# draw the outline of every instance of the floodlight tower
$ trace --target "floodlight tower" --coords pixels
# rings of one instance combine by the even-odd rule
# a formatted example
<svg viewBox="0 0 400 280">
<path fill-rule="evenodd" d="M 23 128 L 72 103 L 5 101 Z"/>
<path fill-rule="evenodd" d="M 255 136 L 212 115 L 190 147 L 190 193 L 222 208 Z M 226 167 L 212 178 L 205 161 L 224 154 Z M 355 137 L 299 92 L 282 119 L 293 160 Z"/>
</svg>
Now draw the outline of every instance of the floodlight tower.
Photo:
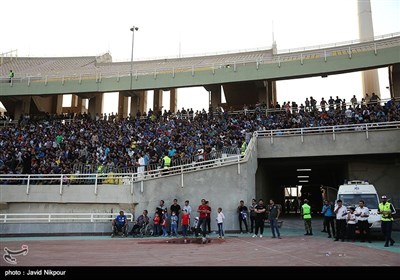
<svg viewBox="0 0 400 280">
<path fill-rule="evenodd" d="M 374 34 L 373 27 L 371 5 L 370 0 L 357 0 L 358 6 L 358 11 L 359 33 L 359 37 L 361 41 L 366 41 L 370 40 L 374 38 Z M 364 98 L 368 94 L 370 98 L 373 92 L 380 97 L 380 93 L 378 73 L 378 69 L 373 69 L 371 70 L 367 70 L 362 72 L 363 94 Z"/>
</svg>

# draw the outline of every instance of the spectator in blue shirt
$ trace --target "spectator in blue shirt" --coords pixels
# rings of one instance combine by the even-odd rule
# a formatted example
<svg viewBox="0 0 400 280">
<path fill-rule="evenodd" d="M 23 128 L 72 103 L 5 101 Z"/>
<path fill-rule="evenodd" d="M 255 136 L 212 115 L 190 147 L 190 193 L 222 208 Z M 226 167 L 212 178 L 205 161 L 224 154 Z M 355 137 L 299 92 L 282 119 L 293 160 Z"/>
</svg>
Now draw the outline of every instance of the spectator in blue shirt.
<svg viewBox="0 0 400 280">
<path fill-rule="evenodd" d="M 122 232 L 123 236 L 123 237 L 127 237 L 128 231 L 128 220 L 126 216 L 125 214 L 124 216 L 124 211 L 121 210 L 119 214 L 112 222 L 113 233 L 112 233 L 111 237 L 113 237 L 119 233 L 120 232 Z"/>
<path fill-rule="evenodd" d="M 334 224 L 335 214 L 333 210 L 334 210 L 334 205 L 328 200 L 324 200 L 324 204 L 322 210 L 323 215 L 324 213 L 324 228 L 326 227 L 328 235 L 328 239 L 332 237 L 330 229 L 331 226 L 332 230 L 333 236 L 335 236 L 335 229 Z"/>
</svg>

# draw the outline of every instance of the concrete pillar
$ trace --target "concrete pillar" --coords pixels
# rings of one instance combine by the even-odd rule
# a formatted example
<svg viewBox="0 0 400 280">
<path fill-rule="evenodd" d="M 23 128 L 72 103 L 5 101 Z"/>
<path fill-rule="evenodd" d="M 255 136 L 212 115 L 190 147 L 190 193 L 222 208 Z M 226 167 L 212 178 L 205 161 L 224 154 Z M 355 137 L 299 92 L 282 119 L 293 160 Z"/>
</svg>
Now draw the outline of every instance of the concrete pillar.
<svg viewBox="0 0 400 280">
<path fill-rule="evenodd" d="M 32 99 L 30 96 L 24 96 L 22 97 L 18 97 L 19 100 L 16 102 L 15 107 L 14 115 L 14 119 L 19 120 L 21 116 L 22 115 L 26 114 L 30 114 L 30 107 Z"/>
<path fill-rule="evenodd" d="M 123 93 L 124 92 L 119 92 L 118 110 L 118 116 L 120 119 L 127 118 L 128 114 L 128 98 L 130 98 Z"/>
<path fill-rule="evenodd" d="M 60 114 L 62 113 L 63 96 L 64 95 L 58 95 L 53 97 L 53 101 L 52 108 L 51 112 L 59 115 Z"/>
<path fill-rule="evenodd" d="M 389 67 L 389 83 L 390 97 L 393 98 L 400 98 L 400 64 L 394 64 L 394 65 Z"/>
<path fill-rule="evenodd" d="M 370 69 L 372 70 L 367 70 L 362 72 L 363 92 L 363 97 L 365 98 L 367 93 L 371 98 L 373 92 L 374 93 L 380 97 L 379 81 L 378 76 L 378 70 L 376 69 Z"/>
<path fill-rule="evenodd" d="M 134 94 L 132 96 L 131 94 L 130 110 L 130 114 L 132 117 L 136 117 L 137 111 L 138 113 L 139 103 L 139 99 L 138 95 Z"/>
<path fill-rule="evenodd" d="M 154 92 L 153 109 L 153 111 L 157 113 L 158 112 L 163 109 L 162 108 L 163 104 L 162 105 L 163 95 L 163 91 L 160 89 L 155 89 Z"/>
<path fill-rule="evenodd" d="M 363 41 L 371 40 L 374 36 L 374 32 L 373 27 L 371 5 L 370 0 L 357 0 L 358 8 L 358 12 L 359 34 L 360 40 Z M 362 74 L 363 92 L 364 98 L 367 93 L 371 97 L 373 92 L 380 97 L 380 90 L 379 85 L 378 72 L 376 68 L 371 70 L 363 71 Z"/>
<path fill-rule="evenodd" d="M 147 91 L 140 91 L 138 92 L 137 92 L 139 99 L 139 110 L 141 113 L 142 114 L 145 112 L 147 112 Z"/>
<path fill-rule="evenodd" d="M 268 81 L 264 81 L 264 87 L 259 87 L 257 88 L 258 98 L 258 103 L 266 103 L 268 107 Z"/>
<path fill-rule="evenodd" d="M 258 88 L 258 102 L 266 104 L 268 109 L 272 106 L 269 105 L 275 106 L 277 100 L 276 93 L 276 81 L 264 81 L 264 87 L 262 87 Z"/>
<path fill-rule="evenodd" d="M 79 96 L 74 94 L 72 94 L 71 99 L 71 103 L 70 107 L 76 107 L 78 106 L 78 102 Z"/>
<path fill-rule="evenodd" d="M 170 111 L 172 112 L 176 112 L 177 110 L 177 89 L 175 88 L 171 89 L 170 90 Z"/>
<path fill-rule="evenodd" d="M 75 112 L 78 113 L 83 113 L 85 111 L 83 105 L 84 107 L 83 102 L 83 101 L 82 97 L 78 96 L 77 101 L 77 103 Z"/>
<path fill-rule="evenodd" d="M 90 114 L 92 119 L 95 119 L 96 114 L 97 114 L 101 115 L 103 112 L 103 93 L 97 93 L 96 96 L 89 99 L 88 113 Z"/>
<path fill-rule="evenodd" d="M 206 88 L 210 93 L 211 97 L 211 104 L 210 104 L 213 109 L 214 112 L 216 108 L 221 105 L 222 99 L 222 95 L 221 97 L 222 90 L 220 85 L 214 85 L 214 86 Z"/>
</svg>

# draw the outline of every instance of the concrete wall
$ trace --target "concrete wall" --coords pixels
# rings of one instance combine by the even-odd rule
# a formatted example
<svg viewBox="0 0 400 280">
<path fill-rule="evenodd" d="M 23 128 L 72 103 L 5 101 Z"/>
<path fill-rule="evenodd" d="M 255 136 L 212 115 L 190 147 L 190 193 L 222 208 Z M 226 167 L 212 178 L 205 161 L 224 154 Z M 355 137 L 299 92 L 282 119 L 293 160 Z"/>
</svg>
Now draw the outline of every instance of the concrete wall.
<svg viewBox="0 0 400 280">
<path fill-rule="evenodd" d="M 58 212 L 116 212 L 121 209 L 130 212 L 134 211 L 138 216 L 145 209 L 149 210 L 149 214 L 152 218 L 161 198 L 165 201 L 165 206 L 170 207 L 174 198 L 178 198 L 178 203 L 183 206 L 185 200 L 189 200 L 195 215 L 197 208 L 202 198 L 209 200 L 212 211 L 212 229 L 216 230 L 215 216 L 217 207 L 222 207 L 226 217 L 225 224 L 225 230 L 239 230 L 236 210 L 240 200 L 244 199 L 246 206 L 250 205 L 252 198 L 262 198 L 266 200 L 275 194 L 274 189 L 279 185 L 271 180 L 268 170 L 259 167 L 258 158 L 284 158 L 301 157 L 305 155 L 313 159 L 331 154 L 340 155 L 346 159 L 345 168 L 348 169 L 349 178 L 369 178 L 370 182 L 377 186 L 378 190 L 393 198 L 395 204 L 400 205 L 398 186 L 400 179 L 399 157 L 392 156 L 385 160 L 379 161 L 375 160 L 367 161 L 359 159 L 358 154 L 399 154 L 399 130 L 386 131 L 382 129 L 378 132 L 370 132 L 368 140 L 363 132 L 355 133 L 345 133 L 338 135 L 334 142 L 331 135 L 308 135 L 302 144 L 299 137 L 277 137 L 272 145 L 268 138 L 260 138 L 257 145 L 252 147 L 246 162 L 238 164 L 199 169 L 193 172 L 160 177 L 138 182 L 131 185 L 97 185 L 97 195 L 95 185 L 73 185 L 63 188 L 60 196 L 60 187 L 56 185 L 32 185 L 27 195 L 26 186 L 8 185 L 0 185 L 0 204 L 2 208 L 1 213 Z M 34 229 L 24 228 L 25 232 L 32 232 Z"/>
<path fill-rule="evenodd" d="M 149 210 L 149 216 L 153 217 L 155 210 L 161 199 L 165 200 L 165 205 L 169 208 L 174 198 L 178 198 L 178 203 L 183 207 L 184 201 L 188 199 L 194 212 L 193 217 L 197 216 L 196 212 L 202 198 L 207 199 L 212 210 L 212 229 L 217 230 L 215 219 L 218 207 L 222 207 L 224 213 L 226 217 L 225 226 L 226 230 L 238 229 L 236 209 L 241 199 L 245 201 L 247 206 L 251 204 L 251 200 L 255 195 L 255 174 L 257 167 L 256 151 L 254 148 L 246 163 L 236 164 L 228 166 L 200 169 L 194 172 L 183 174 L 183 184 L 181 174 L 161 177 L 150 180 L 134 183 L 133 187 L 120 185 L 98 185 L 98 192 L 96 196 L 94 185 L 72 185 L 63 189 L 63 194 L 59 195 L 59 185 L 32 185 L 29 194 L 26 194 L 26 186 L 10 185 L 0 185 L 0 193 L 2 208 L 1 213 L 31 213 L 36 212 L 40 213 L 59 212 L 117 212 L 121 209 L 130 213 L 134 211 L 137 217 L 145 209 Z"/>
<path fill-rule="evenodd" d="M 400 129 L 392 130 L 381 130 L 373 130 L 369 131 L 367 136 L 366 132 L 357 132 L 335 133 L 335 141 L 332 134 L 310 134 L 304 135 L 303 142 L 301 136 L 274 136 L 272 144 L 270 137 L 258 137 L 258 158 L 274 158 L 297 157 L 326 156 L 374 154 L 400 153 Z"/>
<path fill-rule="evenodd" d="M 2 236 L 13 235 L 11 236 L 20 235 L 36 235 L 40 236 L 49 235 L 63 235 L 66 233 L 73 235 L 90 234 L 111 234 L 112 232 L 111 222 L 80 222 L 48 223 L 29 223 L 0 223 L 0 231 Z"/>
<path fill-rule="evenodd" d="M 379 195 L 386 195 L 395 206 L 396 208 L 400 208 L 400 157 L 394 158 L 382 159 L 378 161 L 373 159 L 361 161 L 356 159 L 349 161 L 349 173 L 350 179 L 355 178 L 363 179 L 367 180 L 376 187 Z"/>
</svg>

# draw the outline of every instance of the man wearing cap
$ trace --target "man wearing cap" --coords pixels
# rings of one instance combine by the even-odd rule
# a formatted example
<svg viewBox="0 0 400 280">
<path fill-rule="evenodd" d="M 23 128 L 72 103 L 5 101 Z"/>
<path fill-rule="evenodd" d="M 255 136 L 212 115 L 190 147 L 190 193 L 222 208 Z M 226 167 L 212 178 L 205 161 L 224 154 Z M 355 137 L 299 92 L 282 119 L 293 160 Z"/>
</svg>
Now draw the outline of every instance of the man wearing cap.
<svg viewBox="0 0 400 280">
<path fill-rule="evenodd" d="M 382 201 L 379 205 L 378 215 L 379 214 L 381 214 L 381 225 L 382 233 L 384 234 L 385 238 L 385 243 L 384 247 L 388 247 L 390 242 L 390 246 L 393 246 L 395 242 L 391 237 L 393 219 L 393 215 L 396 214 L 395 207 L 389 202 L 387 202 L 387 197 L 384 195 L 381 197 Z"/>
</svg>

